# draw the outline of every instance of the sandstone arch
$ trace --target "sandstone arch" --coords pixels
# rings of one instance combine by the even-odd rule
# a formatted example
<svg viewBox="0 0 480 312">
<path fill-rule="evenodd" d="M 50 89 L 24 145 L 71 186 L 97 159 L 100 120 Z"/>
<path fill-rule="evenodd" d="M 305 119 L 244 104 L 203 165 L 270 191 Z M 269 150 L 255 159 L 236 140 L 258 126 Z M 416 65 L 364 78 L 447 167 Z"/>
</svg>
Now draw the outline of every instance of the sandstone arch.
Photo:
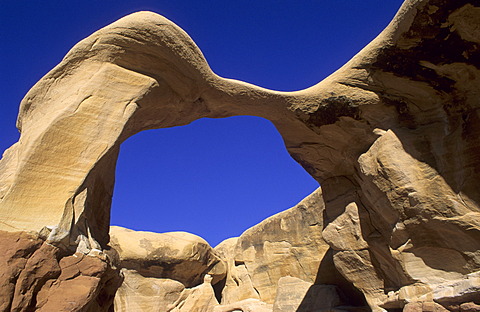
<svg viewBox="0 0 480 312">
<path fill-rule="evenodd" d="M 20 141 L 7 154 L 3 162 L 15 161 L 17 171 L 2 180 L 2 212 L 9 228 L 19 230 L 30 229 L 39 230 L 45 226 L 58 226 L 50 237 L 52 241 L 60 240 L 64 234 L 71 232 L 72 223 L 88 221 L 90 231 L 99 232 L 93 235 L 103 246 L 107 241 L 106 237 L 109 199 L 113 185 L 112 171 L 120 143 L 126 138 L 141 130 L 182 125 L 203 117 L 217 118 L 238 115 L 253 115 L 270 119 L 282 133 L 282 127 L 292 128 L 284 136 L 287 146 L 304 142 L 315 142 L 317 135 L 296 116 L 303 107 L 315 105 L 319 98 L 313 91 L 291 93 L 270 91 L 237 81 L 223 79 L 212 73 L 198 48 L 184 32 L 164 18 L 153 13 L 141 12 L 126 17 L 92 35 L 75 46 L 60 65 L 55 68 L 30 91 L 22 102 L 17 125 L 22 133 Z M 25 212 L 25 219 L 9 215 L 19 205 Z M 99 216 L 93 218 L 92 209 Z M 80 81 L 82 86 L 72 87 Z M 31 215 L 39 216 L 32 221 Z M 4 166 L 14 167 L 12 163 Z M 82 232 L 87 235 L 85 227 Z"/>
<path fill-rule="evenodd" d="M 273 122 L 283 137 L 288 151 L 322 186 L 326 208 L 323 235 L 333 250 L 333 259 L 342 274 L 365 294 L 372 307 L 395 305 L 404 298 L 427 295 L 449 303 L 460 302 L 472 294 L 471 290 L 457 290 L 453 299 L 432 287 L 460 280 L 475 284 L 480 265 L 480 216 L 478 183 L 480 172 L 479 108 L 480 62 L 478 29 L 480 17 L 480 9 L 475 1 L 407 0 L 391 23 L 377 38 L 334 74 L 313 87 L 297 92 L 278 92 L 219 77 L 210 70 L 200 51 L 184 32 L 165 18 L 149 12 L 134 13 L 100 30 L 76 45 L 60 64 L 35 85 L 22 102 L 17 125 L 22 134 L 19 141 L 6 152 L 0 164 L 0 229 L 7 231 L 37 231 L 52 244 L 73 250 L 80 245 L 88 249 L 103 249 L 108 242 L 109 210 L 118 145 L 129 136 L 146 129 L 183 125 L 202 117 L 218 118 L 237 115 L 250 115 L 263 117 Z M 341 229 L 346 227 L 357 234 L 351 236 L 342 234 Z M 449 257 L 449 261 L 438 261 L 434 255 Z M 418 288 L 419 283 L 429 289 Z"/>
</svg>

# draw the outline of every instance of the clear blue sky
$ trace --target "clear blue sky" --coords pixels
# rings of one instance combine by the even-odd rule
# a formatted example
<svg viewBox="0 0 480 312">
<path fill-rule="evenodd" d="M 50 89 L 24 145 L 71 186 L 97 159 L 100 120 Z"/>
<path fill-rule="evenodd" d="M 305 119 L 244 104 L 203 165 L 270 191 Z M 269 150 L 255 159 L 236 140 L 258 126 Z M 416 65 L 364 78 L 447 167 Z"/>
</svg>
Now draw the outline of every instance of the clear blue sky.
<svg viewBox="0 0 480 312">
<path fill-rule="evenodd" d="M 105 0 L 99 1 L 1 0 L 0 5 L 0 92 L 0 152 L 19 140 L 15 122 L 20 101 L 33 84 L 58 63 L 73 45 L 96 30 L 130 13 L 141 10 L 154 11 L 167 17 L 185 30 L 199 46 L 213 70 L 223 77 L 239 79 L 268 88 L 286 91 L 303 89 L 318 82 L 340 67 L 376 36 L 390 21 L 403 1 L 398 0 L 333 0 L 191 1 L 181 0 L 155 1 L 151 0 L 121 1 Z M 280 136 L 268 121 L 254 117 L 235 117 L 221 120 L 199 120 L 188 126 L 142 132 L 123 143 L 117 167 L 117 176 L 112 213 L 112 223 L 138 230 L 147 230 L 159 232 L 183 230 L 202 236 L 214 246 L 226 238 L 240 235 L 243 231 L 267 217 L 292 206 L 319 186 L 287 153 Z"/>
</svg>

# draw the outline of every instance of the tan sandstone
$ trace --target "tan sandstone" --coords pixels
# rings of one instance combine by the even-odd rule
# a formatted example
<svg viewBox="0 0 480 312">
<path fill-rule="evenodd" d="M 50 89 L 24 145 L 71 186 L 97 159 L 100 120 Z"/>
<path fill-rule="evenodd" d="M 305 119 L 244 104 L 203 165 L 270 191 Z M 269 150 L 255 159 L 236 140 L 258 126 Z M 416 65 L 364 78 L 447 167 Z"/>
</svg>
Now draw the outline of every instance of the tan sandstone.
<svg viewBox="0 0 480 312">
<path fill-rule="evenodd" d="M 288 274 L 314 284 L 334 284 L 346 293 L 363 297 L 373 311 L 447 308 L 457 311 L 479 305 L 478 275 L 480 270 L 480 112 L 480 53 L 479 45 L 480 7 L 476 0 L 406 0 L 395 17 L 382 33 L 337 71 L 314 86 L 297 92 L 280 92 L 221 77 L 213 73 L 197 46 L 185 32 L 164 17 L 148 12 L 133 13 L 96 32 L 73 47 L 63 60 L 31 89 L 20 104 L 17 126 L 21 134 L 19 141 L 7 150 L 0 161 L 0 241 L 9 248 L 2 254 L 0 304 L 4 310 L 50 309 L 49 303 L 58 302 L 63 310 L 111 311 L 115 290 L 120 286 L 115 251 L 109 247 L 110 208 L 114 185 L 115 165 L 122 141 L 143 130 L 184 125 L 203 117 L 218 118 L 241 115 L 259 116 L 270 120 L 282 135 L 288 152 L 321 184 L 324 211 L 309 224 L 310 216 L 296 212 L 303 225 L 279 217 L 256 227 L 276 230 L 273 237 L 252 228 L 238 239 L 233 265 L 214 266 L 214 257 L 199 262 L 194 274 L 188 277 L 184 268 L 174 271 L 175 277 L 194 287 L 182 293 L 183 307 L 203 311 L 218 305 L 213 285 L 201 281 L 209 273 L 219 280 L 226 274 L 231 301 L 246 297 L 252 284 L 262 302 L 274 302 L 277 281 Z M 74 266 L 62 266 L 66 259 L 76 255 L 88 264 L 88 271 Z M 296 231 L 309 234 L 305 242 L 320 249 L 316 254 L 301 246 Z M 65 296 L 75 298 L 74 308 L 63 305 Z M 234 290 L 235 273 L 242 281 L 242 290 Z M 133 248 L 138 261 L 148 251 Z M 147 272 L 159 272 L 155 265 L 146 265 Z M 256 259 L 269 265 L 261 268 L 256 265 Z M 315 264 L 330 270 L 315 271 Z M 65 289 L 79 290 L 65 295 Z"/>
<path fill-rule="evenodd" d="M 216 273 L 214 283 L 225 276 L 225 264 L 216 254 L 207 242 L 198 236 L 184 232 L 179 232 L 159 233 L 140 231 L 135 231 L 116 226 L 112 226 L 110 231 L 111 239 L 110 245 L 119 253 L 120 267 L 135 271 L 146 277 L 166 278 L 178 281 L 188 287 L 196 286 L 202 283 L 204 275 Z"/>
</svg>

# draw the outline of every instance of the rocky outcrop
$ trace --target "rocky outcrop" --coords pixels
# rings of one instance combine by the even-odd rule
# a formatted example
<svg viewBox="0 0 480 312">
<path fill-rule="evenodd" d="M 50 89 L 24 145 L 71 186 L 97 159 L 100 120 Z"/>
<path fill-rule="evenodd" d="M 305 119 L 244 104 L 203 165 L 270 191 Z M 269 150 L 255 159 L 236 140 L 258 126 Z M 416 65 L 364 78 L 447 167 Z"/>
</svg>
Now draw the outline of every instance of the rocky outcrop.
<svg viewBox="0 0 480 312">
<path fill-rule="evenodd" d="M 222 294 L 222 303 L 226 304 L 248 298 L 258 298 L 267 303 L 273 304 L 277 292 L 278 282 L 282 277 L 291 276 L 312 283 L 314 282 L 319 271 L 321 262 L 329 246 L 322 238 L 323 221 L 322 216 L 324 210 L 321 189 L 318 189 L 294 207 L 269 218 L 244 232 L 236 241 L 234 246 L 227 251 L 221 243 L 215 250 L 224 256 L 230 264 L 225 287 Z M 243 295 L 235 296 L 238 292 Z"/>
<path fill-rule="evenodd" d="M 118 261 L 124 281 L 115 296 L 115 311 L 167 311 L 178 312 L 209 311 L 218 304 L 212 284 L 224 279 L 226 274 L 226 263 L 214 251 L 206 241 L 195 235 L 183 232 L 157 233 L 131 230 L 116 226 L 112 226 L 110 231 L 111 239 L 110 245 L 118 252 Z"/>
<path fill-rule="evenodd" d="M 106 253 L 94 250 L 87 255 L 76 253 L 72 255 L 66 255 L 58 248 L 46 242 L 35 234 L 23 232 L 6 232 L 0 231 L 0 238 L 0 277 L 1 282 L 0 295 L 0 311 L 109 311 L 113 303 L 115 292 L 122 281 L 114 268 L 114 264 Z"/>
<path fill-rule="evenodd" d="M 227 267 L 236 271 L 225 279 L 225 293 L 233 300 L 246 300 L 258 284 L 257 300 L 274 301 L 273 283 L 290 274 L 309 283 L 335 285 L 353 294 L 356 290 L 374 311 L 407 309 L 472 309 L 479 304 L 478 276 L 480 269 L 480 153 L 480 94 L 479 3 L 471 0 L 407 0 L 387 28 L 343 67 L 315 86 L 298 92 L 276 92 L 215 75 L 192 40 L 173 23 L 155 13 L 141 12 L 130 15 L 100 30 L 78 43 L 59 64 L 32 88 L 21 103 L 17 124 L 21 134 L 20 140 L 5 152 L 0 164 L 0 228 L 10 245 L 4 259 L 1 304 L 8 310 L 41 309 L 48 306 L 64 288 L 75 289 L 77 310 L 104 309 L 111 305 L 111 292 L 115 285 L 115 254 L 109 248 L 109 213 L 114 184 L 115 164 L 121 142 L 142 130 L 183 125 L 203 117 L 219 118 L 237 115 L 260 116 L 272 121 L 283 137 L 287 150 L 322 186 L 324 209 L 316 234 L 308 232 L 309 223 L 303 224 L 310 236 L 305 241 L 317 244 L 320 237 L 329 247 L 314 255 L 295 245 L 296 238 L 261 243 L 247 234 L 224 248 L 241 251 L 237 263 L 226 256 Z M 99 269 L 76 273 L 64 279 L 62 263 L 69 257 L 81 258 Z M 198 302 L 211 302 L 211 285 L 207 282 L 197 286 Z M 266 277 L 269 268 L 255 267 L 252 256 L 272 266 L 272 283 Z M 332 268 L 314 276 L 309 275 L 315 263 Z M 279 259 L 288 272 L 281 273 L 274 259 Z M 293 259 L 297 250 L 302 258 L 299 262 Z M 305 272 L 296 265 L 304 262 Z M 238 287 L 230 282 L 239 281 Z"/>
<path fill-rule="evenodd" d="M 206 274 L 212 275 L 215 284 L 218 280 L 223 279 L 226 273 L 226 265 L 214 252 L 208 243 L 198 236 L 184 232 L 157 233 L 131 230 L 116 226 L 112 226 L 110 232 L 111 240 L 110 245 L 118 252 L 120 265 L 122 268 L 135 271 L 145 277 L 166 278 L 175 280 L 180 282 L 187 287 L 191 287 L 199 285 L 203 280 L 203 276 Z"/>
<path fill-rule="evenodd" d="M 198 244 L 206 245 L 205 241 L 191 234 L 179 233 L 162 233 L 137 232 L 118 227 L 112 227 L 111 234 L 112 246 L 119 251 L 120 266 L 125 278 L 115 298 L 115 311 L 195 311 L 217 312 L 226 311 L 317 311 L 337 308 L 351 310 L 365 308 L 366 303 L 361 294 L 354 289 L 351 283 L 341 278 L 333 263 L 327 259 L 332 250 L 322 237 L 324 207 L 320 187 L 295 206 L 271 217 L 245 231 L 240 237 L 227 239 L 214 248 L 202 248 L 203 256 L 198 258 Z M 165 262 L 167 254 L 170 262 L 188 269 L 179 274 L 164 273 L 162 267 L 173 266 Z M 196 270 L 190 259 L 203 260 L 203 270 Z M 154 263 L 159 273 L 155 277 L 150 266 Z M 195 280 L 197 285 L 193 287 L 186 282 Z M 209 266 L 209 262 L 216 263 L 210 271 Z M 220 271 L 224 274 L 215 276 L 214 273 Z M 190 273 L 190 279 L 185 278 Z M 202 278 L 204 283 L 198 282 Z M 187 244 L 185 237 L 189 239 Z"/>
</svg>

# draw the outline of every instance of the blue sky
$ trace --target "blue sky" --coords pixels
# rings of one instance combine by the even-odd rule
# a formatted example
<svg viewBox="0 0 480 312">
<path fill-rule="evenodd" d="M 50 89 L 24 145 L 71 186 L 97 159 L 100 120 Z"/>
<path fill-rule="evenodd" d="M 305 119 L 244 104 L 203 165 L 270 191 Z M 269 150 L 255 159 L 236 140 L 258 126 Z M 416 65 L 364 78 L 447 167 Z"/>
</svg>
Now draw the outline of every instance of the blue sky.
<svg viewBox="0 0 480 312">
<path fill-rule="evenodd" d="M 315 84 L 340 67 L 376 36 L 390 21 L 403 1 L 398 0 L 319 0 L 315 1 L 285 0 L 249 1 L 143 1 L 99 1 L 1 0 L 0 5 L 0 152 L 19 140 L 15 122 L 19 103 L 28 90 L 45 74 L 58 63 L 73 45 L 96 30 L 132 12 L 143 10 L 154 11 L 167 17 L 185 30 L 199 46 L 213 70 L 223 77 L 239 79 L 267 88 L 285 91 L 299 90 Z M 267 217 L 292 206 L 319 186 L 286 152 L 281 138 L 271 123 L 258 117 L 234 117 L 220 120 L 199 120 L 187 126 L 142 132 L 123 143 L 117 167 L 117 177 L 112 210 L 112 223 L 138 230 L 147 230 L 160 232 L 182 230 L 198 234 L 214 245 L 226 238 L 240 235 L 243 231 Z"/>
</svg>

